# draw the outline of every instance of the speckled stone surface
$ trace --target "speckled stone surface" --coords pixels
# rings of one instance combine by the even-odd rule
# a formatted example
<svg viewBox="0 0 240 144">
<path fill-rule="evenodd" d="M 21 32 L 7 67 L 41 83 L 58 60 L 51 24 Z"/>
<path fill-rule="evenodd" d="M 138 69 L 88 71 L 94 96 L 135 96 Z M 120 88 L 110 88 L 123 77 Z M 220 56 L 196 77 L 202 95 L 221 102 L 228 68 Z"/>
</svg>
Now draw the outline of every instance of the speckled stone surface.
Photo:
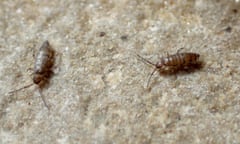
<svg viewBox="0 0 240 144">
<path fill-rule="evenodd" d="M 194 1 L 132 0 L 45 0 L 0 0 L 0 7 L 0 103 L 0 144 L 43 143 L 82 143 L 89 144 L 93 143 L 106 144 L 115 143 L 124 144 L 128 143 L 145 144 L 152 143 L 191 144 L 195 143 L 204 144 L 240 144 L 240 59 L 240 2 L 236 0 L 198 0 Z M 190 73 L 178 73 L 174 75 L 166 75 L 154 74 L 150 82 L 150 88 L 146 87 L 147 80 L 154 67 L 147 65 L 137 58 L 136 53 L 155 63 L 163 56 L 176 53 L 183 46 L 183 52 L 192 52 L 199 53 L 204 64 L 203 68 Z M 32 78 L 35 55 L 44 40 L 48 40 L 57 53 L 53 76 L 48 87 L 43 90 L 43 94 L 51 110 L 45 107 L 39 94 L 37 86 L 30 87 L 12 94 L 8 92 L 32 83 Z"/>
</svg>

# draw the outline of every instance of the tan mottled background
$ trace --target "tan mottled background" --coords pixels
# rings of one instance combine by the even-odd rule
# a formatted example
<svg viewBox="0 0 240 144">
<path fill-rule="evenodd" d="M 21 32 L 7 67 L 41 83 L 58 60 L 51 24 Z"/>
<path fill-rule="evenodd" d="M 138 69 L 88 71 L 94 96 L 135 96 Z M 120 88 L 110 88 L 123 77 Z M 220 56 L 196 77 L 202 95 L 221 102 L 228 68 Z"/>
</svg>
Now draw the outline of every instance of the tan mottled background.
<svg viewBox="0 0 240 144">
<path fill-rule="evenodd" d="M 98 0 L 0 0 L 0 7 L 0 140 L 0 144 L 43 143 L 63 143 L 108 144 L 115 143 L 124 144 L 128 143 L 145 144 L 153 143 L 158 144 L 240 144 L 240 15 L 240 0 L 234 0 Z M 182 73 L 172 76 L 162 76 L 156 73 L 152 78 L 150 85 L 151 89 L 146 89 L 146 82 L 153 67 L 147 65 L 137 58 L 137 53 L 153 62 L 157 62 L 160 56 L 176 53 L 180 47 L 184 47 L 183 52 L 195 52 L 200 54 L 204 64 L 203 68 L 192 73 Z M 54 70 L 54 75 L 48 88 L 44 89 L 43 94 L 47 102 L 51 107 L 50 111 L 45 107 L 35 86 L 10 94 L 8 92 L 32 83 L 32 77 L 35 54 L 44 40 L 48 40 L 57 53 L 58 61 Z"/>
</svg>

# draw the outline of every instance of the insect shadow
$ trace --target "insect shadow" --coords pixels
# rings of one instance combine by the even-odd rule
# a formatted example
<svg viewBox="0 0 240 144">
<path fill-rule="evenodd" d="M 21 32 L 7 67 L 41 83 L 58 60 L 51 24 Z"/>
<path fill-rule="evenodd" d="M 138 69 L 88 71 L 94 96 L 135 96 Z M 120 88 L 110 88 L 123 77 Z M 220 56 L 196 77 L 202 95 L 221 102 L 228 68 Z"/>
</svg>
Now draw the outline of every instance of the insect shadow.
<svg viewBox="0 0 240 144">
<path fill-rule="evenodd" d="M 53 75 L 54 74 L 52 69 L 55 62 L 55 52 L 52 48 L 47 40 L 45 41 L 44 41 L 39 50 L 36 56 L 35 60 L 33 76 L 33 83 L 12 91 L 8 93 L 10 94 L 14 93 L 23 89 L 25 89 L 34 85 L 37 85 L 38 87 L 39 92 L 41 96 L 42 100 L 44 104 L 48 109 L 48 110 L 50 109 L 46 102 L 45 98 L 42 93 L 43 88 L 44 88 L 48 87 L 49 83 L 49 81 Z"/>
<path fill-rule="evenodd" d="M 169 55 L 168 53 L 166 57 L 159 58 L 161 59 L 156 63 L 155 64 L 152 62 L 144 58 L 138 54 L 137 53 L 138 58 L 144 62 L 155 67 L 153 71 L 151 73 L 147 81 L 147 87 L 149 88 L 150 81 L 154 73 L 158 70 L 159 74 L 163 76 L 181 74 L 186 74 L 191 73 L 202 68 L 203 66 L 203 62 L 199 59 L 200 55 L 201 54 L 188 52 L 179 53 L 182 48 L 178 50 L 176 54 Z"/>
</svg>

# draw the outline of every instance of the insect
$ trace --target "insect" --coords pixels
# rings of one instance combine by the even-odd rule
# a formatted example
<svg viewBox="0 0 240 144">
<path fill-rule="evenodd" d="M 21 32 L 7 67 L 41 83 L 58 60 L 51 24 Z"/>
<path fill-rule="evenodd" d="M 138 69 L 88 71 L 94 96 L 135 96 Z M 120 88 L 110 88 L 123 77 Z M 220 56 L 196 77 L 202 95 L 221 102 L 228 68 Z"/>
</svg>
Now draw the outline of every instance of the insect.
<svg viewBox="0 0 240 144">
<path fill-rule="evenodd" d="M 41 90 L 49 83 L 49 79 L 50 79 L 53 73 L 52 68 L 54 64 L 55 58 L 55 52 L 51 47 L 48 41 L 46 41 L 48 40 L 44 41 L 37 54 L 35 61 L 33 77 L 33 83 L 25 86 L 16 90 L 10 92 L 8 93 L 12 93 L 29 87 L 35 84 L 38 86 L 41 97 L 45 106 L 49 109 L 49 107 L 46 102 L 40 90 Z"/>
<path fill-rule="evenodd" d="M 162 73 L 175 72 L 176 72 L 180 70 L 187 70 L 192 68 L 192 66 L 195 66 L 199 64 L 199 59 L 200 55 L 196 53 L 179 53 L 179 49 L 178 52 L 176 54 L 170 55 L 168 53 L 167 57 L 162 58 L 155 64 L 137 54 L 137 56 L 143 60 L 145 62 L 156 67 L 154 69 L 152 72 L 149 77 L 148 81 L 147 82 L 147 87 L 149 86 L 150 80 L 154 73 L 158 70 Z"/>
</svg>

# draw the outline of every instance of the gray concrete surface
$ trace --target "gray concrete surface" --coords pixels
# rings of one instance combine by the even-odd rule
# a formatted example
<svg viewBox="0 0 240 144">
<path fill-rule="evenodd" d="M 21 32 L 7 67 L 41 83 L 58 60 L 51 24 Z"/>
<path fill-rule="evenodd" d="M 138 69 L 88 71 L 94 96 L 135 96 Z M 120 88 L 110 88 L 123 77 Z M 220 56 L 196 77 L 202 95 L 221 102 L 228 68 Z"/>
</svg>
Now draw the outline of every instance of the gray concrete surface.
<svg viewBox="0 0 240 144">
<path fill-rule="evenodd" d="M 178 1 L 170 0 L 166 1 L 158 0 L 108 0 L 36 0 L 32 1 L 28 0 L 0 0 L 0 57 L 0 144 L 14 143 L 83 143 L 87 144 L 96 143 L 102 144 L 119 143 L 131 143 L 142 144 L 152 143 L 191 144 L 196 143 L 203 144 L 240 144 L 240 138 L 240 74 L 239 60 L 240 54 L 240 2 L 236 0 L 214 0 Z M 154 75 L 150 84 L 151 89 L 146 88 L 146 82 L 153 67 L 147 65 L 137 58 L 136 53 L 156 63 L 161 55 L 165 57 L 167 53 L 174 54 L 180 47 L 184 47 L 184 52 L 195 52 L 200 54 L 204 64 L 203 68 L 192 73 L 182 73 L 172 76 Z M 32 77 L 34 62 L 34 56 L 41 44 L 46 38 L 57 52 L 57 61 L 54 70 L 54 75 L 50 81 L 50 85 L 42 91 L 47 102 L 51 107 L 48 112 L 41 99 L 36 86 L 30 87 L 12 94 L 7 93 L 13 90 L 32 83 Z M 102 31 L 106 35 L 101 35 Z"/>
</svg>

